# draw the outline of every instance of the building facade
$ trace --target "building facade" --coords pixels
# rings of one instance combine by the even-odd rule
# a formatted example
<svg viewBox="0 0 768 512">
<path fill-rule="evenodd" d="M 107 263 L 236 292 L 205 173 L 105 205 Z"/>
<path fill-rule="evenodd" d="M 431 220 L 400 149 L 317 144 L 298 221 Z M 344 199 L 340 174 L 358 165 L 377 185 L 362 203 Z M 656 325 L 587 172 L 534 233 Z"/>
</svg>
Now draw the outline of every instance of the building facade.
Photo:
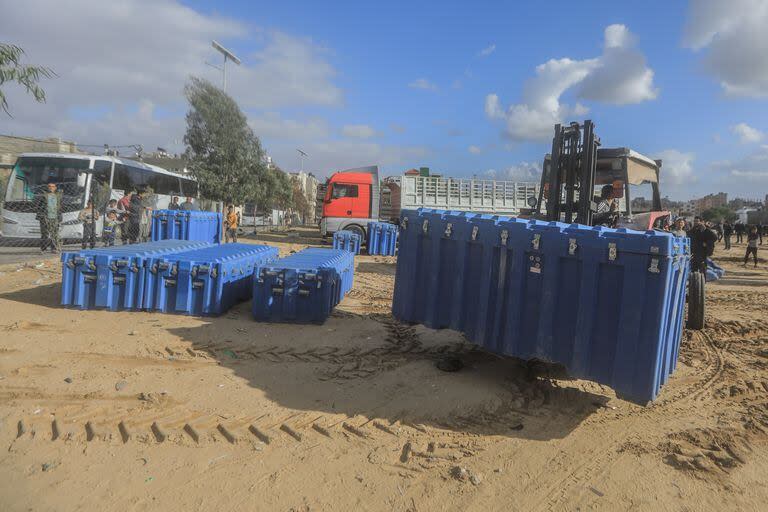
<svg viewBox="0 0 768 512">
<path fill-rule="evenodd" d="M 319 182 L 313 174 L 301 171 L 290 173 L 291 178 L 298 183 L 301 190 L 307 201 L 309 207 L 308 209 L 307 218 L 303 219 L 304 223 L 310 225 L 316 224 L 319 220 L 317 217 L 317 199 Z"/>
</svg>

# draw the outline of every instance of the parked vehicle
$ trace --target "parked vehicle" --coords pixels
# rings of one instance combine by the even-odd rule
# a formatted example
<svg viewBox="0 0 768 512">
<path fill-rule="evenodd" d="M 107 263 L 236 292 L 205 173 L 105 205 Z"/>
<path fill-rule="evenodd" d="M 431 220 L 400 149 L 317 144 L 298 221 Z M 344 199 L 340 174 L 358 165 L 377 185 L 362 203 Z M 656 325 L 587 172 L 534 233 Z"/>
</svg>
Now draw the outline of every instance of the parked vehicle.
<svg viewBox="0 0 768 512">
<path fill-rule="evenodd" d="M 324 237 L 341 230 L 355 231 L 365 240 L 368 223 L 379 221 L 398 222 L 401 209 L 414 209 L 423 207 L 459 211 L 469 211 L 499 215 L 517 215 L 525 208 L 529 198 L 535 199 L 538 193 L 538 183 L 471 179 L 458 179 L 439 176 L 405 175 L 380 180 L 377 165 L 336 172 L 328 179 L 322 207 L 321 232 Z"/>
<path fill-rule="evenodd" d="M 8 242 L 40 238 L 40 224 L 36 217 L 36 196 L 51 182 L 55 183 L 62 196 L 62 220 L 60 226 L 60 239 L 82 239 L 83 224 L 78 218 L 79 213 L 92 198 L 97 208 L 105 207 L 109 199 L 121 199 L 125 193 L 143 188 L 151 188 L 155 202 L 152 206 L 156 209 L 167 208 L 173 196 L 198 197 L 198 183 L 190 177 L 176 174 L 156 166 L 117 157 L 66 153 L 24 153 L 19 156 L 9 177 L 2 208 L 2 240 Z M 96 226 L 97 234 L 101 233 L 102 216 Z"/>
</svg>

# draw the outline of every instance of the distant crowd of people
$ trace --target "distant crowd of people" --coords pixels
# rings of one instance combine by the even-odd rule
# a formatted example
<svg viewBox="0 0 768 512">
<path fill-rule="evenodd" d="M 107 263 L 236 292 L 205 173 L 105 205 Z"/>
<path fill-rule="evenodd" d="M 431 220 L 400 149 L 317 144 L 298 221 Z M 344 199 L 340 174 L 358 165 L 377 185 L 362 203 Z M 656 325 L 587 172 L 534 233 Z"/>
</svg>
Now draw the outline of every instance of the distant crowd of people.
<svg viewBox="0 0 768 512">
<path fill-rule="evenodd" d="M 86 206 L 79 212 L 78 220 L 83 226 L 81 244 L 82 248 L 94 248 L 97 244 L 96 222 L 103 218 L 101 241 L 104 246 L 114 246 L 117 239 L 124 244 L 130 244 L 148 241 L 151 237 L 151 224 L 152 212 L 155 208 L 155 199 L 152 194 L 144 190 L 137 190 L 126 193 L 120 200 L 110 199 L 104 207 L 100 208 L 93 204 L 92 198 L 88 200 Z M 60 234 L 60 227 L 62 220 L 62 195 L 55 182 L 49 182 L 44 190 L 36 196 L 36 217 L 40 226 L 40 248 L 43 253 L 49 250 L 55 253 L 59 252 L 61 247 Z M 195 211 L 200 209 L 193 199 L 188 196 L 183 203 L 179 203 L 179 197 L 174 196 L 167 209 Z"/>
<path fill-rule="evenodd" d="M 723 222 L 705 222 L 702 218 L 697 216 L 691 224 L 681 217 L 676 220 L 671 229 L 672 233 L 678 236 L 686 236 L 691 239 L 692 264 L 693 268 L 702 269 L 702 265 L 706 265 L 706 258 L 710 257 L 713 253 L 717 242 L 723 242 L 725 250 L 731 250 L 733 243 L 740 244 L 747 242 L 743 265 L 746 266 L 751 256 L 756 268 L 758 264 L 758 246 L 763 245 L 763 236 L 768 236 L 768 225 L 756 224 L 748 225 L 738 221 L 733 224 L 727 221 Z M 732 242 L 732 238 L 735 234 L 736 241 Z"/>
</svg>

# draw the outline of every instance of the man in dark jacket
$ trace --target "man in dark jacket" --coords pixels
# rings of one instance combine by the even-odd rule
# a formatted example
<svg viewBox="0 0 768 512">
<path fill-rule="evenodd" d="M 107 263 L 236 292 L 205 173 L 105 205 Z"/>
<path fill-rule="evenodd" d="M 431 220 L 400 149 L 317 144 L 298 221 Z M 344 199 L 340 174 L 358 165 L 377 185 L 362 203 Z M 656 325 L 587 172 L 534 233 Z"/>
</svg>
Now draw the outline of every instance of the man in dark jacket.
<svg viewBox="0 0 768 512">
<path fill-rule="evenodd" d="M 132 195 L 128 208 L 128 222 L 127 226 L 129 243 L 135 243 L 139 240 L 140 224 L 143 213 L 143 198 L 144 192 L 141 190 Z"/>
<path fill-rule="evenodd" d="M 723 225 L 723 239 L 725 246 L 726 251 L 731 249 L 731 237 L 733 233 L 733 227 L 729 221 L 725 221 Z"/>
<path fill-rule="evenodd" d="M 47 190 L 40 194 L 36 200 L 36 218 L 39 222 L 40 226 L 41 242 L 41 252 L 44 253 L 48 248 L 55 253 L 59 251 L 59 229 L 62 218 L 62 200 L 61 193 L 57 191 L 57 185 L 53 182 L 47 183 Z"/>
<path fill-rule="evenodd" d="M 691 270 L 705 272 L 706 270 L 706 259 L 713 254 L 717 235 L 713 230 L 707 227 L 701 218 L 697 216 L 694 220 L 694 224 L 687 234 L 691 241 Z"/>
<path fill-rule="evenodd" d="M 734 228 L 736 236 L 736 243 L 742 243 L 743 239 L 743 235 L 745 234 L 745 227 L 743 223 L 740 222 L 742 221 L 737 221 L 735 224 Z"/>
</svg>

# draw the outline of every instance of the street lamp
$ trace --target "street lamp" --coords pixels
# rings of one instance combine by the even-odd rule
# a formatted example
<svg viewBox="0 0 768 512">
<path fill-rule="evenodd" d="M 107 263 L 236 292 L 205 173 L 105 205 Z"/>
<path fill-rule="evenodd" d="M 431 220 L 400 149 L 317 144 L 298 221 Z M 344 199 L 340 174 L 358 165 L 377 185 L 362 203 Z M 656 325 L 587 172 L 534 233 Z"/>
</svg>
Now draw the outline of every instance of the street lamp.
<svg viewBox="0 0 768 512">
<path fill-rule="evenodd" d="M 300 157 L 300 167 L 302 173 L 303 171 L 303 164 L 304 158 L 308 157 L 308 154 L 300 149 L 297 148 L 296 151 L 300 154 L 299 159 Z"/>
<path fill-rule="evenodd" d="M 210 63 L 206 61 L 206 64 L 210 66 L 220 70 L 222 73 L 222 90 L 226 90 L 226 66 L 227 60 L 232 60 L 235 64 L 240 65 L 241 63 L 240 59 L 231 52 L 216 41 L 212 39 L 212 44 L 213 48 L 220 52 L 224 58 L 223 65 L 220 67 Z"/>
</svg>

